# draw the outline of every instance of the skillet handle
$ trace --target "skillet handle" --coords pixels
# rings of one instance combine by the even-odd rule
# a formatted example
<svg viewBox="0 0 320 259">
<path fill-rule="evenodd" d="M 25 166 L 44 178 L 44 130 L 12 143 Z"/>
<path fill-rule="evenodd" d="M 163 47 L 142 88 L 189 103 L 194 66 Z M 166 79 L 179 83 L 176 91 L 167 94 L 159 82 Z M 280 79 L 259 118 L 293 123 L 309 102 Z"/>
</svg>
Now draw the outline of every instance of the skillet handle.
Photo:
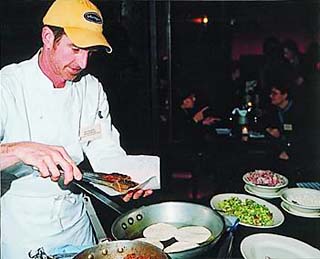
<svg viewBox="0 0 320 259">
<path fill-rule="evenodd" d="M 239 218 L 235 217 L 233 217 L 234 222 L 233 223 L 228 229 L 227 235 L 219 250 L 217 258 L 226 259 L 230 258 L 231 256 L 233 246 L 234 236 L 234 232 L 235 232 L 240 221 Z"/>
<path fill-rule="evenodd" d="M 98 242 L 99 241 L 107 239 L 107 236 L 99 220 L 97 215 L 90 198 L 88 195 L 85 195 L 84 198 L 84 202 L 87 212 L 88 215 L 94 230 L 95 236 Z"/>
<path fill-rule="evenodd" d="M 229 231 L 219 250 L 217 258 L 220 259 L 225 259 L 230 258 L 232 250 L 233 245 L 234 235 L 233 231 Z"/>
</svg>

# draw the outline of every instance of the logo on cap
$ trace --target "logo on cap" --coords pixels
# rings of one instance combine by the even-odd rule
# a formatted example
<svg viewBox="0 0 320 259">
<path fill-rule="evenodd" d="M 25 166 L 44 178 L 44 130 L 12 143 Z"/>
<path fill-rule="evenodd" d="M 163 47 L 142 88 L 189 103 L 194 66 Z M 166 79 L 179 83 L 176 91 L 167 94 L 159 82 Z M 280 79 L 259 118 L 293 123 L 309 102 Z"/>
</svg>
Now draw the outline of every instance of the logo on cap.
<svg viewBox="0 0 320 259">
<path fill-rule="evenodd" d="M 97 13 L 93 12 L 86 12 L 84 15 L 84 17 L 87 21 L 99 24 L 102 24 L 103 23 L 102 19 Z"/>
</svg>

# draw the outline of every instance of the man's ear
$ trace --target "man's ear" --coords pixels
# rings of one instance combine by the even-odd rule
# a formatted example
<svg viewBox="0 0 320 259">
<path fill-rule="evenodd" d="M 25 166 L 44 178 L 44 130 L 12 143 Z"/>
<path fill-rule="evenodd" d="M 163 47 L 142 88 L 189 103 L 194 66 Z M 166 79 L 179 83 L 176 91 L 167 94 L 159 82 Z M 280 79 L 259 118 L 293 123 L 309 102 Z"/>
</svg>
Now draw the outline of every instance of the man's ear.
<svg viewBox="0 0 320 259">
<path fill-rule="evenodd" d="M 44 48 L 51 49 L 53 47 L 54 43 L 54 35 L 52 31 L 48 26 L 44 26 L 42 29 L 42 35 L 41 33 L 43 45 Z"/>
</svg>

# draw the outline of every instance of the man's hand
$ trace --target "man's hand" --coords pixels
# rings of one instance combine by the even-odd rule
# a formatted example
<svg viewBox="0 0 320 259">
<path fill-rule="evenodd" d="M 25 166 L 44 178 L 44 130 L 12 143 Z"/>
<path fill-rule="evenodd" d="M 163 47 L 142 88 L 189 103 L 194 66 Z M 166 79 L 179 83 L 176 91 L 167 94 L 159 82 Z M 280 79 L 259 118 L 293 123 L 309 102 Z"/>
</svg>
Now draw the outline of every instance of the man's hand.
<svg viewBox="0 0 320 259">
<path fill-rule="evenodd" d="M 272 136 L 276 138 L 279 138 L 280 136 L 280 131 L 276 128 L 266 128 L 266 131 Z"/>
<path fill-rule="evenodd" d="M 64 185 L 70 183 L 73 179 L 80 180 L 82 179 L 82 174 L 64 148 L 60 146 L 55 146 L 32 142 L 15 142 L 17 143 L 3 144 L 2 147 L 2 154 L 4 153 L 9 154 L 15 156 L 18 160 L 35 167 L 39 170 L 41 176 L 45 178 L 50 177 L 52 181 L 58 181 L 61 174 L 60 169 L 64 174 Z"/>
<path fill-rule="evenodd" d="M 206 106 L 199 111 L 193 116 L 193 120 L 197 123 L 203 120 L 204 118 L 204 114 L 202 113 L 210 107 L 208 106 Z"/>
<path fill-rule="evenodd" d="M 152 194 L 153 192 L 154 191 L 150 189 L 146 190 L 138 189 L 140 190 L 136 190 L 128 192 L 127 194 L 122 197 L 123 201 L 127 202 L 131 200 L 131 199 L 135 199 L 134 200 L 141 198 L 139 197 L 146 197 Z"/>
<path fill-rule="evenodd" d="M 288 160 L 289 158 L 288 154 L 284 151 L 282 151 L 279 155 L 279 159 L 284 160 Z"/>
<path fill-rule="evenodd" d="M 221 120 L 220 118 L 214 117 L 208 116 L 210 117 L 206 117 L 202 122 L 203 125 L 207 125 L 208 126 L 213 124 Z"/>
</svg>

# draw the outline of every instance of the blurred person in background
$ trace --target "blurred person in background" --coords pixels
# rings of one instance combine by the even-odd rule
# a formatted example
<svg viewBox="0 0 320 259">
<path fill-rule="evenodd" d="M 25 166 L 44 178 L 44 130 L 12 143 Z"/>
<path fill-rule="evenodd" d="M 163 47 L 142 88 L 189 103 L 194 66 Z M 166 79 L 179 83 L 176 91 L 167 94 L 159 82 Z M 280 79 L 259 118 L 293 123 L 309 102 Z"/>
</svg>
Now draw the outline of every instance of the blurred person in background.
<svg viewBox="0 0 320 259">
<path fill-rule="evenodd" d="M 318 153 L 320 138 L 320 101 L 319 103 L 320 95 L 320 44 L 315 41 L 309 44 L 305 53 L 304 60 L 305 87 L 305 90 L 302 94 L 301 99 L 305 100 L 305 105 L 306 127 L 308 131 L 308 136 L 313 136 L 309 138 L 310 140 L 310 144 L 314 153 L 315 157 L 318 158 Z"/>
<path fill-rule="evenodd" d="M 270 88 L 271 90 L 270 95 L 271 105 L 265 112 L 263 121 L 264 121 L 265 129 L 273 144 L 275 155 L 281 160 L 297 159 L 300 156 L 299 151 L 301 147 L 301 143 L 303 119 L 303 111 L 301 106 L 298 106 L 297 101 L 292 99 L 291 93 L 292 87 L 292 82 L 284 78 L 277 78 L 270 82 Z"/>
<path fill-rule="evenodd" d="M 230 68 L 229 76 L 225 86 L 228 90 L 227 95 L 222 97 L 225 101 L 224 106 L 225 104 L 225 110 L 224 115 L 229 117 L 234 108 L 238 107 L 242 107 L 245 103 L 245 83 L 241 75 L 241 68 L 240 63 L 237 59 L 231 63 Z"/>
<path fill-rule="evenodd" d="M 287 75 L 289 79 L 294 81 L 295 85 L 299 87 L 303 85 L 305 80 L 304 78 L 303 71 L 303 63 L 302 56 L 297 45 L 295 41 L 290 39 L 286 39 L 282 44 L 283 53 L 283 57 L 287 65 L 286 70 Z"/>
<path fill-rule="evenodd" d="M 305 53 L 304 60 L 304 71 L 306 82 L 307 85 L 312 87 L 317 85 L 317 83 L 319 87 L 320 77 L 320 45 L 319 43 L 314 41 L 309 44 Z"/>
<path fill-rule="evenodd" d="M 263 48 L 262 65 L 259 73 L 260 79 L 261 92 L 260 101 L 262 107 L 266 107 L 269 102 L 270 89 L 268 89 L 268 80 L 276 75 L 274 74 L 278 74 L 283 63 L 282 48 L 281 43 L 279 39 L 273 36 L 265 38 L 263 42 Z"/>
<path fill-rule="evenodd" d="M 200 94 L 196 94 L 195 90 L 188 88 L 179 91 L 177 104 L 173 112 L 173 137 L 175 141 L 193 147 L 201 147 L 208 136 L 214 132 L 210 127 L 220 120 L 218 117 L 214 116 L 213 112 L 209 105 L 205 102 L 202 102 L 201 99 Z"/>
</svg>

